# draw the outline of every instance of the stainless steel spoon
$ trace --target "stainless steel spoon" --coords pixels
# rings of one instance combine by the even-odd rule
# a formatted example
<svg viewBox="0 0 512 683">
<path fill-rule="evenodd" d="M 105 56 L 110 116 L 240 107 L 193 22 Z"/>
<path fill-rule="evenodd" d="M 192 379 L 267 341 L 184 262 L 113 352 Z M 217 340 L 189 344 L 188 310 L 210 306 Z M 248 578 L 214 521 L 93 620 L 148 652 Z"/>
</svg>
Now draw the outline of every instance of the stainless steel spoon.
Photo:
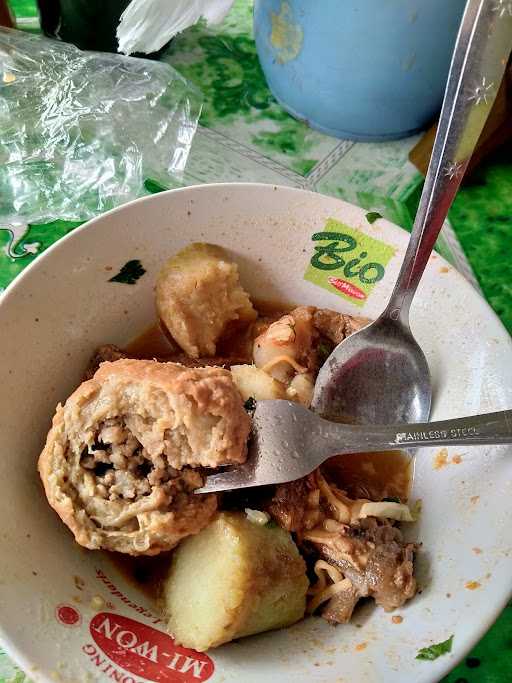
<svg viewBox="0 0 512 683">
<path fill-rule="evenodd" d="M 246 463 L 224 472 L 209 476 L 204 487 L 196 490 L 195 494 L 290 482 L 306 476 L 333 455 L 362 452 L 376 452 L 424 446 L 462 445 L 469 446 L 492 444 L 512 444 L 512 410 L 421 424 L 375 425 L 348 425 L 327 421 L 296 403 L 281 400 L 271 401 L 258 401 L 253 420 L 253 434 Z"/>
<path fill-rule="evenodd" d="M 426 421 L 430 413 L 432 390 L 430 374 L 426 359 L 409 327 L 409 310 L 420 279 L 494 101 L 512 46 L 512 18 L 508 12 L 500 10 L 502 3 L 485 0 L 469 0 L 461 24 L 451 64 L 437 133 L 423 191 L 410 240 L 398 279 L 386 309 L 376 321 L 345 340 L 335 349 L 322 368 L 317 378 L 312 406 L 313 410 L 325 416 L 339 417 L 350 423 L 382 424 Z M 435 325 L 435 311 L 432 311 L 432 324 Z"/>
</svg>

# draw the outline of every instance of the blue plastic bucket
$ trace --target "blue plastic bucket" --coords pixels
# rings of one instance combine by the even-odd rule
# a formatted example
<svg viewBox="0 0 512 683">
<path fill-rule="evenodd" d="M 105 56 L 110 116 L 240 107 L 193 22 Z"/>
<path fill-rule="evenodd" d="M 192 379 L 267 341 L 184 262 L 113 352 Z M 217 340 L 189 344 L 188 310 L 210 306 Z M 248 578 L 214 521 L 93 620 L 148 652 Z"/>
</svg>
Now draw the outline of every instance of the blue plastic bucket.
<svg viewBox="0 0 512 683">
<path fill-rule="evenodd" d="M 311 127 L 337 137 L 361 140 L 383 140 L 404 137 L 425 127 L 439 111 L 457 31 L 466 0 L 254 0 L 254 31 L 259 58 L 270 88 L 277 99 L 292 115 L 307 122 Z"/>
</svg>

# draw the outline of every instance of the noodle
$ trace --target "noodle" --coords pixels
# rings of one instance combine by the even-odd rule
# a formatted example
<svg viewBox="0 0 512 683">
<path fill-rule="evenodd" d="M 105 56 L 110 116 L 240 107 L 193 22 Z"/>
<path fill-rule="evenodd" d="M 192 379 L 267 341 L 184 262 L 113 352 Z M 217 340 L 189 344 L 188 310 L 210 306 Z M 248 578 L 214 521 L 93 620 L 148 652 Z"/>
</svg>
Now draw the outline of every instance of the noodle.
<svg viewBox="0 0 512 683">
<path fill-rule="evenodd" d="M 307 607 L 308 613 L 313 613 L 322 604 L 330 599 L 335 595 L 341 592 L 348 590 L 352 587 L 351 581 L 343 576 L 339 570 L 323 560 L 319 560 L 315 563 L 314 570 L 318 578 L 317 583 L 308 592 L 312 597 Z M 327 586 L 327 575 L 332 583 Z"/>
<path fill-rule="evenodd" d="M 338 532 L 331 532 L 316 528 L 311 531 L 304 534 L 303 539 L 310 542 L 330 547 L 334 552 L 335 550 L 339 557 L 351 565 L 356 569 L 360 569 L 360 564 L 365 562 L 365 557 L 355 557 L 353 545 L 350 539 L 343 536 Z"/>
<path fill-rule="evenodd" d="M 330 518 L 324 520 L 323 525 L 324 529 L 329 532 L 338 533 L 343 531 L 345 525 Z"/>
<path fill-rule="evenodd" d="M 317 488 L 310 492 L 307 499 L 307 504 L 308 508 L 315 508 L 319 506 L 320 502 L 320 489 Z"/>
<path fill-rule="evenodd" d="M 338 498 L 320 472 L 321 471 L 316 471 L 316 477 L 321 493 L 327 501 L 332 510 L 337 521 L 345 524 L 349 524 L 351 520 L 350 508 L 342 501 Z"/>
<path fill-rule="evenodd" d="M 314 569 L 315 573 L 320 581 L 322 581 L 325 588 L 325 572 L 333 582 L 336 582 L 342 580 L 343 576 L 340 571 L 335 567 L 324 560 L 318 560 L 315 564 Z"/>
<path fill-rule="evenodd" d="M 310 531 L 306 532 L 303 536 L 304 540 L 319 544 L 326 545 L 332 545 L 337 539 L 339 535 L 337 532 L 329 531 L 325 530 L 321 528 L 315 528 Z"/>
<path fill-rule="evenodd" d="M 344 534 L 347 526 L 357 520 L 362 506 L 368 501 L 362 500 L 352 500 L 348 498 L 335 488 L 330 486 L 318 469 L 313 476 L 315 481 L 319 488 L 321 499 L 325 500 L 330 510 L 330 516 L 323 516 L 322 522 L 310 529 L 306 528 L 303 533 L 302 539 L 314 544 L 326 546 L 357 570 L 366 564 L 366 556 L 357 553 L 352 540 Z M 318 589 L 323 588 L 327 589 L 322 583 L 323 579 L 319 577 Z M 334 584 L 340 583 L 329 574 Z M 317 561 L 316 567 L 325 568 L 324 564 L 319 565 Z M 324 595 L 321 602 L 327 599 Z M 329 590 L 328 596 L 333 593 Z M 333 589 L 335 593 L 339 589 Z"/>
<path fill-rule="evenodd" d="M 373 502 L 363 498 L 351 499 L 344 492 L 328 482 L 319 469 L 308 477 L 307 486 L 312 489 L 307 495 L 305 508 L 302 512 L 302 524 L 297 531 L 299 540 L 312 543 L 320 557 L 313 566 L 317 581 L 308 591 L 307 613 L 312 614 L 322 606 L 322 615 L 330 621 L 342 623 L 350 618 L 355 604 L 361 595 L 366 595 L 344 575 L 344 571 L 365 572 L 371 553 L 377 548 L 372 536 L 360 538 L 369 527 L 358 521 L 367 517 L 398 519 L 407 519 L 408 507 L 402 504 L 387 501 Z M 336 596 L 345 593 L 331 607 L 324 605 Z M 311 524 L 315 515 L 317 524 Z M 320 558 L 328 557 L 329 561 Z"/>
</svg>

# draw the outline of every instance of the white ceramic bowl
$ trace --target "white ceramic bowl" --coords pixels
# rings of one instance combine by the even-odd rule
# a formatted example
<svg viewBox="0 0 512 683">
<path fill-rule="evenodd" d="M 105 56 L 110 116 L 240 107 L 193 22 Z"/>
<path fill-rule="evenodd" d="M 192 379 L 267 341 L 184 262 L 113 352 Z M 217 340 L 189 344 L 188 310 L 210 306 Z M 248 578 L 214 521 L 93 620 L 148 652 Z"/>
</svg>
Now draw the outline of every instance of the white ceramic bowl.
<svg viewBox="0 0 512 683">
<path fill-rule="evenodd" d="M 339 681 L 378 682 L 437 681 L 469 650 L 496 618 L 509 596 L 512 567 L 512 448 L 449 449 L 448 466 L 434 469 L 435 449 L 418 453 L 412 498 L 424 501 L 421 521 L 408 529 L 409 536 L 424 542 L 417 564 L 421 593 L 401 610 L 402 624 L 392 623 L 391 616 L 369 604 L 358 611 L 351 624 L 334 628 L 314 617 L 291 628 L 241 640 L 201 656 L 174 646 L 144 595 L 126 581 L 104 554 L 82 550 L 46 503 L 35 466 L 57 401 L 64 400 L 79 380 L 92 350 L 101 342 L 126 343 L 154 320 L 153 284 L 162 260 L 192 241 L 208 241 L 225 246 L 240 265 L 242 280 L 249 292 L 262 298 L 331 307 L 372 316 L 378 315 L 390 293 L 407 243 L 407 233 L 381 219 L 370 226 L 363 210 L 331 198 L 287 188 L 244 184 L 203 186 L 168 192 L 134 202 L 97 218 L 65 237 L 34 262 L 5 292 L 0 305 L 2 360 L 0 371 L 0 641 L 36 681 L 200 681 L 227 683 Z M 473 288 L 437 255 L 432 257 L 420 287 L 412 312 L 412 327 L 430 362 L 435 388 L 433 420 L 512 407 L 512 342 L 495 315 Z M 316 247 L 329 243 L 310 239 L 330 218 L 343 222 L 358 245 L 344 254 L 345 261 L 366 251 L 368 255 L 349 267 L 353 279 L 337 272 L 313 269 L 313 279 L 324 278 L 325 289 L 303 277 Z M 134 286 L 107 281 L 129 259 L 140 259 L 147 272 Z M 453 652 L 429 663 L 414 659 L 418 649 L 454 635 Z M 371 289 L 357 275 L 368 261 L 385 264 L 385 275 Z M 354 283 L 366 290 L 366 299 L 345 299 L 325 278 L 334 275 L 337 286 L 358 296 Z M 383 271 L 374 265 L 362 272 L 367 280 Z M 450 461 L 455 453 L 462 455 L 459 465 Z M 465 587 L 471 581 L 479 583 L 474 591 Z"/>
</svg>

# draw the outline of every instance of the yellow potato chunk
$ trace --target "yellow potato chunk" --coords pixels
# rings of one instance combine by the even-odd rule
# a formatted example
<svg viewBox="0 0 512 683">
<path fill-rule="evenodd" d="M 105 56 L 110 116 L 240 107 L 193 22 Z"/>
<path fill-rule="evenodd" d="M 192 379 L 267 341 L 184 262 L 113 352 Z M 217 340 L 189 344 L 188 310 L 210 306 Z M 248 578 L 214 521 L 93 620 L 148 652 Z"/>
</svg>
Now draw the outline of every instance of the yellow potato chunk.
<svg viewBox="0 0 512 683">
<path fill-rule="evenodd" d="M 222 512 L 201 532 L 184 540 L 174 553 L 170 571 L 164 585 L 165 612 L 168 618 L 168 630 L 179 644 L 201 651 L 218 646 L 234 639 L 265 631 L 289 626 L 304 617 L 308 580 L 305 573 L 305 563 L 289 533 L 277 526 L 263 525 L 251 521 L 242 512 Z"/>
<path fill-rule="evenodd" d="M 234 382 L 238 389 L 244 401 L 252 397 L 256 400 L 263 400 L 282 399 L 286 398 L 286 388 L 282 383 L 276 380 L 264 371 L 253 365 L 236 365 L 231 367 L 231 372 Z"/>
<path fill-rule="evenodd" d="M 186 353 L 193 357 L 208 356 L 215 356 L 216 344 L 230 321 L 251 322 L 258 316 L 247 294 L 240 284 L 237 265 L 228 260 L 223 249 L 217 246 L 203 243 L 193 243 L 166 261 L 158 276 L 156 286 L 156 303 L 159 316 L 173 337 Z"/>
<path fill-rule="evenodd" d="M 314 380 L 310 373 L 302 373 L 295 376 L 286 390 L 286 396 L 289 400 L 297 402 L 309 408 L 313 399 L 314 389 Z"/>
</svg>

